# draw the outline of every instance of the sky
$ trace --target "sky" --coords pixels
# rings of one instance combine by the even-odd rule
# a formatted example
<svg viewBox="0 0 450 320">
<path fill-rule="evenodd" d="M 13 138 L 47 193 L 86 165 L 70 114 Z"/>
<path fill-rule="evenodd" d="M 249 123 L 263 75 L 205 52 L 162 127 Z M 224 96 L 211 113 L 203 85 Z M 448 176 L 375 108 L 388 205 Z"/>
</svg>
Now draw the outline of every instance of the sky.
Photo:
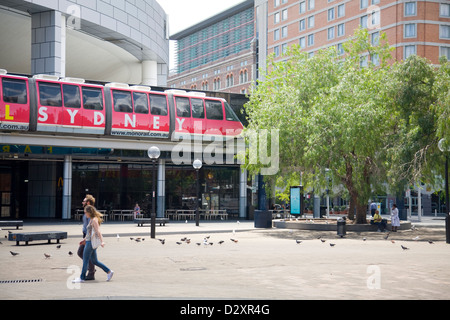
<svg viewBox="0 0 450 320">
<path fill-rule="evenodd" d="M 244 1 L 245 0 L 157 0 L 157 1 L 169 16 L 169 31 L 170 35 L 177 33 L 213 16 Z M 171 40 L 170 49 L 170 69 L 174 68 L 174 44 Z"/>
</svg>

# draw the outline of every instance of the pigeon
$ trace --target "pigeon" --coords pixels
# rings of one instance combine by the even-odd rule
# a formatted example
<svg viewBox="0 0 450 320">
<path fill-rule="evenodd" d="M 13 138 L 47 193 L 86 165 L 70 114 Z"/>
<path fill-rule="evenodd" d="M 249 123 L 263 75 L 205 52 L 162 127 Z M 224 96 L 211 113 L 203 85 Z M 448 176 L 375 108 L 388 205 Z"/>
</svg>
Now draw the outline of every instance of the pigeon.
<svg viewBox="0 0 450 320">
<path fill-rule="evenodd" d="M 430 244 L 433 244 L 434 242 L 430 240 L 428 240 L 429 245 Z"/>
<path fill-rule="evenodd" d="M 419 236 L 416 236 L 416 237 L 411 240 L 414 240 L 416 241 L 419 240 Z"/>
<path fill-rule="evenodd" d="M 183 243 L 179 242 L 176 242 L 176 244 L 181 245 Z"/>
<path fill-rule="evenodd" d="M 362 240 L 365 241 L 367 240 L 365 236 Z"/>
<path fill-rule="evenodd" d="M 138 238 L 134 240 L 137 242 L 141 242 L 141 240 L 142 239 Z"/>
<path fill-rule="evenodd" d="M 11 251 L 9 252 L 14 256 L 20 255 L 19 254 L 19 253 Z"/>
<path fill-rule="evenodd" d="M 2 245 L 3 244 L 0 240 L 0 245 Z"/>
<path fill-rule="evenodd" d="M 212 246 L 213 244 L 213 242 L 209 242 L 211 243 L 207 243 Z"/>
<path fill-rule="evenodd" d="M 322 243 L 326 242 L 326 240 L 324 239 L 320 239 Z"/>
<path fill-rule="evenodd" d="M 116 237 L 119 242 L 120 238 L 120 237 L 118 233 Z"/>
<path fill-rule="evenodd" d="M 179 240 L 181 241 L 186 241 L 188 239 L 185 237 L 181 239 Z"/>
<path fill-rule="evenodd" d="M 333 247 L 336 245 L 334 243 L 330 243 L 330 246 Z"/>
<path fill-rule="evenodd" d="M 408 250 L 410 249 L 404 246 L 402 244 L 401 247 L 403 250 Z"/>
<path fill-rule="evenodd" d="M 195 243 L 199 246 L 202 244 L 199 242 Z"/>
<path fill-rule="evenodd" d="M 134 240 L 134 238 L 130 237 L 130 240 Z"/>
<path fill-rule="evenodd" d="M 224 241 L 222 240 L 218 242 L 219 244 L 220 245 L 224 243 Z"/>
<path fill-rule="evenodd" d="M 52 256 L 51 255 L 46 253 L 44 253 L 45 258 L 48 259 Z"/>
<path fill-rule="evenodd" d="M 56 248 L 59 249 L 61 248 L 61 245 L 57 245 Z"/>
<path fill-rule="evenodd" d="M 299 244 L 303 241 L 300 240 L 296 240 L 296 243 Z"/>
<path fill-rule="evenodd" d="M 192 239 L 186 239 L 186 243 L 189 244 L 190 244 L 191 240 Z"/>
<path fill-rule="evenodd" d="M 68 252 L 69 256 L 73 256 L 73 253 L 70 251 Z"/>
<path fill-rule="evenodd" d="M 239 241 L 235 239 L 229 239 L 235 243 L 237 243 Z"/>
<path fill-rule="evenodd" d="M 158 239 L 163 246 L 165 243 L 165 239 Z"/>
<path fill-rule="evenodd" d="M 390 240 L 392 241 L 390 242 L 394 244 L 395 242 L 395 240 Z"/>
<path fill-rule="evenodd" d="M 386 236 L 385 235 L 384 239 L 387 240 L 390 234 L 390 232 L 388 232 Z"/>
</svg>

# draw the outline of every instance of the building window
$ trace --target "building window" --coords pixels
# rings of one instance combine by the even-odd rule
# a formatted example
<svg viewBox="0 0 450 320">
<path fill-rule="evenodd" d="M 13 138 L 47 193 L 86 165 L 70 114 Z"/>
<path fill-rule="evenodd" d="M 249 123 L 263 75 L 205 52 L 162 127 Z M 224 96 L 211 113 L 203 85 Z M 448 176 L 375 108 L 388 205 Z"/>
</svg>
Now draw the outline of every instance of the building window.
<svg viewBox="0 0 450 320">
<path fill-rule="evenodd" d="M 280 0 L 274 0 L 274 7 L 278 7 L 280 4 Z"/>
<path fill-rule="evenodd" d="M 314 34 L 310 34 L 309 36 L 308 34 L 308 46 L 313 46 L 314 44 Z"/>
<path fill-rule="evenodd" d="M 338 25 L 337 28 L 337 36 L 340 37 L 345 35 L 345 23 L 342 23 Z"/>
<path fill-rule="evenodd" d="M 334 20 L 335 18 L 335 8 L 332 8 L 328 9 L 328 21 Z"/>
<path fill-rule="evenodd" d="M 342 4 L 338 6 L 337 9 L 337 17 L 340 18 L 345 16 L 345 4 Z"/>
<path fill-rule="evenodd" d="M 404 27 L 404 38 L 415 38 L 417 35 L 416 28 L 416 24 L 412 23 L 413 24 L 405 24 Z"/>
<path fill-rule="evenodd" d="M 380 0 L 372 0 L 372 5 L 375 5 L 380 3 Z"/>
<path fill-rule="evenodd" d="M 282 11 L 282 20 L 284 21 L 288 19 L 288 10 L 286 9 Z"/>
<path fill-rule="evenodd" d="M 367 67 L 368 65 L 368 55 L 363 55 L 365 56 L 360 57 L 360 67 Z"/>
<path fill-rule="evenodd" d="M 226 87 L 232 87 L 234 84 L 234 78 L 233 74 L 228 74 L 226 77 Z"/>
<path fill-rule="evenodd" d="M 440 39 L 450 39 L 450 25 L 440 25 Z"/>
<path fill-rule="evenodd" d="M 288 35 L 288 27 L 286 26 L 284 27 L 282 27 L 281 32 L 281 36 L 282 38 L 286 38 Z"/>
<path fill-rule="evenodd" d="M 446 4 L 442 3 L 440 5 L 440 17 L 443 17 L 450 18 L 450 4 Z"/>
<path fill-rule="evenodd" d="M 378 31 L 371 34 L 371 43 L 373 46 L 377 46 L 379 43 L 379 33 Z"/>
<path fill-rule="evenodd" d="M 277 29 L 275 30 L 274 31 L 274 41 L 276 41 L 280 39 L 280 31 L 281 30 Z"/>
<path fill-rule="evenodd" d="M 308 28 L 313 28 L 314 26 L 315 20 L 314 16 L 310 16 L 309 18 L 308 16 Z"/>
<path fill-rule="evenodd" d="M 282 44 L 281 49 L 283 54 L 284 54 L 288 51 L 287 50 L 288 47 L 286 43 L 284 44 Z"/>
<path fill-rule="evenodd" d="M 300 1 L 300 12 L 299 10 L 300 14 L 307 12 L 306 11 L 306 1 L 302 1 L 301 3 Z"/>
<path fill-rule="evenodd" d="M 304 49 L 306 46 L 305 37 L 301 37 L 299 40 L 299 44 L 301 49 Z"/>
<path fill-rule="evenodd" d="M 343 45 L 344 44 L 340 43 L 338 44 L 337 45 L 337 49 L 338 55 L 342 55 L 344 54 L 344 50 Z"/>
<path fill-rule="evenodd" d="M 416 2 L 406 2 L 404 5 L 404 15 L 405 17 L 410 16 L 416 16 L 417 12 L 416 11 Z"/>
<path fill-rule="evenodd" d="M 308 10 L 313 10 L 315 6 L 315 0 L 308 0 Z"/>
<path fill-rule="evenodd" d="M 240 75 L 240 84 L 244 84 L 244 83 L 248 82 L 248 73 L 247 69 L 243 69 L 245 70 L 241 70 Z"/>
<path fill-rule="evenodd" d="M 329 28 L 328 29 L 327 34 L 328 40 L 331 40 L 335 38 L 335 27 L 331 27 Z"/>
<path fill-rule="evenodd" d="M 450 47 L 440 47 L 440 57 L 442 56 L 446 57 L 449 62 L 450 60 Z"/>
<path fill-rule="evenodd" d="M 276 24 L 280 22 L 280 13 L 278 12 L 274 14 L 274 24 Z"/>
<path fill-rule="evenodd" d="M 280 50 L 279 46 L 275 46 L 277 47 L 274 47 L 274 51 L 275 57 L 279 57 L 280 55 Z"/>
<path fill-rule="evenodd" d="M 301 19 L 303 20 L 300 20 L 299 25 L 299 31 L 304 31 L 306 27 L 306 24 L 305 19 Z"/>
<path fill-rule="evenodd" d="M 360 0 L 360 9 L 364 9 L 368 7 L 369 3 L 369 0 Z"/>
<path fill-rule="evenodd" d="M 406 59 L 410 56 L 416 54 L 416 46 L 414 45 L 408 45 L 404 47 L 404 58 Z"/>
<path fill-rule="evenodd" d="M 367 28 L 368 24 L 368 17 L 366 14 L 364 17 L 363 15 L 360 19 L 360 22 L 361 28 Z"/>
</svg>

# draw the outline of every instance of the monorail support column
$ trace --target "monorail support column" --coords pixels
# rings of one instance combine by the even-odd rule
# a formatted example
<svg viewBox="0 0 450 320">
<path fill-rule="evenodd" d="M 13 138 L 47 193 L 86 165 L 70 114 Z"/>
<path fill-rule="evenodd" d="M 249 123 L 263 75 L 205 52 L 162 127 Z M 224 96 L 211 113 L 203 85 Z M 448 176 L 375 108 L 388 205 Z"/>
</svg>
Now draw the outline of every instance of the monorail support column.
<svg viewBox="0 0 450 320">
<path fill-rule="evenodd" d="M 160 158 L 158 166 L 157 185 L 157 217 L 160 218 L 164 218 L 165 216 L 165 160 Z"/>
<path fill-rule="evenodd" d="M 242 168 L 240 170 L 240 190 L 239 195 L 240 193 L 239 200 L 239 218 L 242 219 L 246 219 L 247 215 L 247 178 L 248 174 L 246 169 Z"/>
<path fill-rule="evenodd" d="M 72 156 L 66 155 L 64 159 L 63 184 L 63 196 L 62 211 L 63 209 L 62 215 L 62 219 L 65 220 L 71 219 L 71 206 L 72 184 Z"/>
<path fill-rule="evenodd" d="M 46 11 L 32 14 L 31 59 L 31 74 L 46 74 L 64 77 L 65 73 L 65 19 L 60 12 L 56 11 Z"/>
<path fill-rule="evenodd" d="M 156 61 L 146 60 L 142 62 L 142 85 L 153 86 L 157 86 L 158 84 L 158 65 Z"/>
</svg>

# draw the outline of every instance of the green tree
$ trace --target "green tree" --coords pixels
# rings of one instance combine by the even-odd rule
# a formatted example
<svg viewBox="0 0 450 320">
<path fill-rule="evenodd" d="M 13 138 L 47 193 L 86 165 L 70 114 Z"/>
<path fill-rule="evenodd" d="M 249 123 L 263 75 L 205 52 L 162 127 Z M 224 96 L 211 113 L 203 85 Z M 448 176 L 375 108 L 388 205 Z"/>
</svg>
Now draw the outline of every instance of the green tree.
<svg viewBox="0 0 450 320">
<path fill-rule="evenodd" d="M 348 189 L 350 197 L 350 219 L 356 208 L 356 223 L 366 223 L 366 206 L 373 189 L 381 185 L 384 177 L 384 171 L 381 164 L 384 142 L 391 116 L 386 106 L 392 104 L 388 89 L 390 81 L 390 50 L 385 40 L 385 35 L 380 36 L 379 45 L 373 45 L 366 29 L 356 30 L 354 37 L 345 44 L 345 55 L 338 55 L 334 49 L 322 50 L 310 58 L 297 47 L 290 49 L 285 60 L 277 63 L 270 59 L 266 76 L 252 93 L 246 108 L 249 124 L 245 131 L 278 128 L 279 132 L 279 177 L 299 177 L 300 170 L 305 173 L 303 177 L 305 184 L 318 189 L 326 186 L 325 169 L 330 168 L 329 176 L 335 185 L 342 184 Z M 257 172 L 262 168 L 262 164 L 246 165 L 250 172 Z"/>
</svg>

